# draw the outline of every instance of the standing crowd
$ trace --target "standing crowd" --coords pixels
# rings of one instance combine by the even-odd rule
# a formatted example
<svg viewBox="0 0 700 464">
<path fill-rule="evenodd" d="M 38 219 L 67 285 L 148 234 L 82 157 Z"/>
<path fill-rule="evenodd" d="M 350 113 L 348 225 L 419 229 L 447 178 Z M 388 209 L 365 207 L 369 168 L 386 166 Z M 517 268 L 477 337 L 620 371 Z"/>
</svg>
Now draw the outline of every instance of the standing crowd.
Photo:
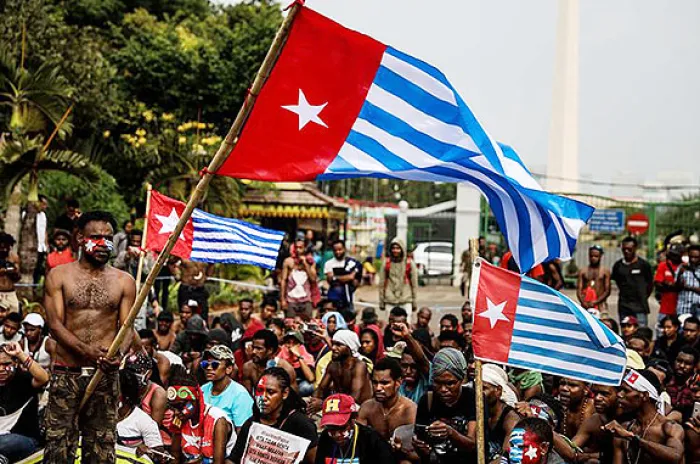
<svg viewBox="0 0 700 464">
<path fill-rule="evenodd" d="M 35 312 L 21 315 L 13 290 L 19 274 L 19 261 L 11 249 L 15 239 L 0 233 L 0 462 L 16 462 L 44 447 L 44 463 L 68 463 L 80 452 L 82 463 L 115 462 L 115 445 L 127 446 L 155 462 L 237 464 L 244 462 L 253 424 L 261 424 L 309 440 L 303 462 L 320 464 L 421 463 L 477 463 L 477 412 L 474 381 L 475 363 L 471 342 L 473 311 L 466 300 L 459 315 L 440 316 L 438 332 L 432 332 L 432 308 L 418 306 L 418 271 L 404 244 L 393 240 L 377 269 L 379 305 L 376 309 L 355 304 L 354 291 L 364 279 L 362 263 L 349 256 L 342 241 L 332 242 L 333 257 L 319 266 L 305 234 L 299 234 L 279 261 L 279 294 L 267 295 L 260 303 L 244 298 L 234 312 L 209 314 L 205 282 L 214 271 L 211 265 L 176 259 L 161 274 L 179 279 L 178 308 L 166 307 L 168 285 L 159 286 L 144 306 L 137 329 L 124 340 L 114 358 L 106 354 L 134 301 L 141 233 L 126 223 L 120 233 L 111 214 L 97 211 L 72 214 L 67 209 L 66 220 L 52 235 L 52 246 L 46 248 L 45 317 Z M 482 365 L 485 401 L 484 418 L 487 463 L 527 464 L 600 462 L 624 464 L 700 463 L 700 402 L 698 297 L 700 289 L 696 275 L 700 252 L 697 246 L 666 251 L 666 266 L 653 273 L 649 264 L 637 256 L 635 240 L 622 241 L 623 259 L 609 271 L 600 265 L 602 249 L 590 248 L 590 264 L 579 273 L 578 296 L 584 308 L 595 310 L 603 322 L 623 337 L 628 349 L 628 368 L 621 386 L 605 386 L 492 364 Z M 647 327 L 648 299 L 655 287 L 661 294 L 664 317 L 659 338 Z M 612 280 L 619 286 L 621 329 L 605 308 Z M 556 266 L 544 265 L 535 275 L 557 287 Z M 90 379 L 99 370 L 103 375 L 93 394 L 81 405 Z M 500 265 L 509 266 L 510 258 L 504 255 Z"/>
</svg>

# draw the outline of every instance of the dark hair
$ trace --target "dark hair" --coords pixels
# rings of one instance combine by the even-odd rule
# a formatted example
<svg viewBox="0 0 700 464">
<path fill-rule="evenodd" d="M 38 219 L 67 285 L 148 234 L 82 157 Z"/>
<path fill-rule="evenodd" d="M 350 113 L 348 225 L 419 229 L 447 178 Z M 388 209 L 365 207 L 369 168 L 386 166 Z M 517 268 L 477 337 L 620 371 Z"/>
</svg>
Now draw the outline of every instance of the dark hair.
<svg viewBox="0 0 700 464">
<path fill-rule="evenodd" d="M 636 333 L 635 334 L 648 340 L 650 344 L 654 337 L 654 333 L 652 329 L 648 327 L 639 327 Z"/>
<path fill-rule="evenodd" d="M 400 363 L 396 359 L 385 357 L 375 363 L 374 368 L 374 372 L 389 370 L 392 380 L 399 380 L 402 376 L 402 369 Z"/>
<path fill-rule="evenodd" d="M 689 316 L 691 317 L 686 318 L 684 322 L 684 325 L 688 323 L 695 324 L 695 325 L 700 326 L 700 319 L 699 319 L 695 316 Z"/>
<path fill-rule="evenodd" d="M 7 315 L 5 320 L 8 321 L 18 323 L 16 324 L 21 325 L 22 319 L 21 315 L 16 312 L 12 312 Z"/>
<path fill-rule="evenodd" d="M 447 320 L 450 322 L 451 326 L 455 327 L 455 328 L 459 326 L 459 322 L 457 317 L 452 314 L 448 314 L 443 316 L 440 320 L 440 322 Z"/>
<path fill-rule="evenodd" d="M 615 319 L 611 318 L 605 318 L 605 321 L 610 323 L 611 327 L 610 328 L 615 334 L 620 335 L 620 330 L 619 325 Z"/>
<path fill-rule="evenodd" d="M 249 304 L 254 305 L 254 301 L 250 298 L 247 298 L 247 297 L 240 300 L 239 301 L 239 306 L 242 303 L 251 303 Z"/>
<path fill-rule="evenodd" d="M 332 304 L 334 308 L 336 308 L 336 304 L 335 301 L 328 299 L 323 299 L 319 302 L 318 307 L 321 308 L 327 304 L 330 303 Z"/>
<path fill-rule="evenodd" d="M 256 332 L 253 337 L 253 340 L 260 340 L 264 341 L 264 344 L 267 349 L 271 349 L 275 352 L 279 347 L 279 342 L 277 337 L 271 330 L 267 329 L 261 329 Z"/>
<path fill-rule="evenodd" d="M 139 337 L 143 340 L 151 340 L 157 342 L 157 338 L 151 329 L 139 329 L 137 333 Z"/>
<path fill-rule="evenodd" d="M 79 208 L 79 203 L 77 200 L 73 199 L 70 199 L 66 200 L 66 206 L 68 207 Z"/>
<path fill-rule="evenodd" d="M 126 226 L 127 224 L 132 223 L 133 225 L 133 221 L 130 219 L 125 220 L 122 224 L 122 228 L 126 228 Z"/>
<path fill-rule="evenodd" d="M 284 320 L 279 318 L 272 318 L 268 323 L 268 329 L 272 326 L 276 326 L 282 330 L 283 332 L 286 330 L 286 326 Z"/>
<path fill-rule="evenodd" d="M 515 426 L 515 428 L 520 428 L 534 433 L 538 436 L 543 439 L 541 440 L 550 444 L 550 450 L 553 446 L 553 429 L 547 421 L 538 417 L 527 417 L 520 420 Z"/>
<path fill-rule="evenodd" d="M 122 400 L 128 405 L 134 407 L 139 406 L 141 401 L 140 394 L 140 383 L 136 373 L 129 369 L 121 369 L 119 372 L 119 384 Z"/>
<path fill-rule="evenodd" d="M 291 378 L 285 369 L 278 367 L 272 367 L 266 369 L 260 376 L 261 379 L 266 376 L 270 376 L 277 379 L 282 389 L 288 389 L 288 397 L 284 400 L 281 413 L 278 421 L 283 421 L 288 415 L 294 411 L 299 411 L 304 414 L 306 410 L 306 404 L 299 394 L 291 386 Z M 259 421 L 261 414 L 256 402 L 254 402 L 253 411 L 254 420 Z"/>
<path fill-rule="evenodd" d="M 39 195 L 38 196 L 38 200 L 41 201 L 46 200 L 48 203 L 48 199 L 46 195 L 41 194 Z"/>
<path fill-rule="evenodd" d="M 129 234 L 130 237 L 137 236 L 143 236 L 143 231 L 139 229 L 133 229 Z"/>
<path fill-rule="evenodd" d="M 373 361 L 375 361 L 377 354 L 379 350 L 379 342 L 380 344 L 379 335 L 375 331 L 370 328 L 366 328 L 360 331 L 360 338 L 366 333 L 370 335 L 374 342 L 375 346 L 374 350 L 370 353 L 364 355 L 369 357 Z M 375 368 L 376 370 L 376 365 Z"/>
<path fill-rule="evenodd" d="M 116 221 L 114 217 L 111 213 L 104 211 L 91 211 L 82 214 L 79 218 L 77 222 L 78 229 L 82 231 L 86 227 L 88 223 L 93 222 L 105 222 L 109 223 L 114 231 L 118 230 Z"/>
<path fill-rule="evenodd" d="M 632 236 L 626 236 L 621 242 L 622 244 L 627 243 L 631 243 L 636 247 L 638 246 L 638 242 L 636 238 Z"/>
<path fill-rule="evenodd" d="M 650 347 L 651 341 L 642 335 L 641 335 L 637 333 L 627 338 L 627 344 L 629 344 L 629 341 L 634 340 L 641 340 L 644 344 L 645 348 L 646 348 Z"/>
<path fill-rule="evenodd" d="M 13 247 L 15 243 L 16 243 L 16 241 L 13 236 L 5 232 L 0 231 L 0 243 L 3 243 Z"/>
<path fill-rule="evenodd" d="M 390 311 L 390 315 L 396 317 L 408 317 L 408 315 L 407 311 L 403 308 L 399 306 L 394 306 Z"/>
<path fill-rule="evenodd" d="M 333 239 L 331 246 L 333 247 L 337 244 L 341 244 L 344 248 L 345 246 L 345 242 L 344 240 L 336 239 L 334 241 Z"/>
<path fill-rule="evenodd" d="M 186 386 L 193 387 L 200 386 L 196 378 L 193 374 L 188 373 L 186 368 L 182 365 L 175 364 L 171 364 L 169 375 L 169 385 L 174 386 Z"/>
<path fill-rule="evenodd" d="M 660 381 L 657 375 L 650 371 L 646 369 L 639 371 L 639 374 L 651 383 L 656 390 L 660 393 L 662 390 L 662 386 Z"/>
<path fill-rule="evenodd" d="M 458 347 L 462 350 L 466 347 L 466 341 L 463 336 L 456 331 L 444 331 L 439 334 L 438 339 L 439 342 L 448 341 L 452 341 L 456 342 Z"/>
<path fill-rule="evenodd" d="M 270 297 L 266 297 L 263 301 L 261 306 L 263 307 L 268 306 L 273 306 L 276 310 L 278 306 L 277 301 L 275 298 Z"/>
<path fill-rule="evenodd" d="M 684 354 L 688 355 L 693 356 L 694 361 L 693 362 L 694 365 L 697 364 L 700 354 L 696 349 L 689 345 L 684 345 L 680 350 L 678 354 L 679 355 Z M 16 313 L 12 313 L 9 315 L 11 315 Z"/>
<path fill-rule="evenodd" d="M 700 251 L 700 244 L 692 244 L 687 247 L 686 251 L 689 253 L 692 251 Z"/>
<path fill-rule="evenodd" d="M 677 316 L 675 315 L 668 315 L 661 320 L 661 325 L 663 325 L 667 320 L 671 322 L 674 327 L 679 328 L 680 326 L 680 322 Z"/>
</svg>

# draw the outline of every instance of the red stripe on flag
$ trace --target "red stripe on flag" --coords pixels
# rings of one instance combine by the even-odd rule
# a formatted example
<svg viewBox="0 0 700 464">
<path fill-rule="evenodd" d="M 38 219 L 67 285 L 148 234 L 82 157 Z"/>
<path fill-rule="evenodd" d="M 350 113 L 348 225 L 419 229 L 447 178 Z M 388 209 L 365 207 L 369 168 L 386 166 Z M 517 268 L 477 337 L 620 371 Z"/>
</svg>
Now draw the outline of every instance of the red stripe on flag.
<svg viewBox="0 0 700 464">
<path fill-rule="evenodd" d="M 521 280 L 520 275 L 491 265 L 482 260 L 480 264 L 474 313 L 473 330 L 473 344 L 475 357 L 501 363 L 506 363 L 509 355 Z"/>
<path fill-rule="evenodd" d="M 386 46 L 371 38 L 346 28 L 307 8 L 302 8 L 295 19 L 287 43 L 254 105 L 252 112 L 232 153 L 216 174 L 246 179 L 270 181 L 304 181 L 313 180 L 324 171 L 337 155 L 358 115 L 377 71 Z"/>
<path fill-rule="evenodd" d="M 151 198 L 150 209 L 148 217 L 148 229 L 146 249 L 160 252 L 164 247 L 174 228 L 185 208 L 185 203 L 179 201 L 168 197 L 153 190 L 151 193 Z M 182 233 L 180 238 L 171 252 L 172 255 L 188 260 L 191 255 L 194 228 L 191 218 L 186 225 Z"/>
</svg>

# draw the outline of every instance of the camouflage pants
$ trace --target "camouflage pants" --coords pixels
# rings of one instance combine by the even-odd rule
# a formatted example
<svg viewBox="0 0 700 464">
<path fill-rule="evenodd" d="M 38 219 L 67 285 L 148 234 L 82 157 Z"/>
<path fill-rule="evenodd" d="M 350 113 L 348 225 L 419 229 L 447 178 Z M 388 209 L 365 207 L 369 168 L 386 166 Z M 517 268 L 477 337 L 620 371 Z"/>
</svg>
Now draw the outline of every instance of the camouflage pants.
<svg viewBox="0 0 700 464">
<path fill-rule="evenodd" d="M 49 399 L 45 414 L 46 444 L 43 463 L 58 464 L 73 463 L 80 438 L 82 435 L 81 462 L 85 464 L 112 463 L 116 461 L 115 445 L 116 441 L 117 406 L 119 394 L 118 377 L 117 372 L 106 373 L 81 413 L 78 409 L 91 376 L 83 376 L 79 373 L 60 371 L 53 371 L 49 392 Z"/>
</svg>

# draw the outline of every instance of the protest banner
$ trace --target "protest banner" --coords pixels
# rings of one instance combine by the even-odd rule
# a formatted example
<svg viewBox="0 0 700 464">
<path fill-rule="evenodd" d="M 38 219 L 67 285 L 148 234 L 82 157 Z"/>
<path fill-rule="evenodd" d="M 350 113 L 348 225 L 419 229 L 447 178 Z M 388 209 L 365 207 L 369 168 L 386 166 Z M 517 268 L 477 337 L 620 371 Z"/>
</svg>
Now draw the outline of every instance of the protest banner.
<svg viewBox="0 0 700 464">
<path fill-rule="evenodd" d="M 259 423 L 252 423 L 242 460 L 242 464 L 299 464 L 303 459 L 311 441 Z"/>
</svg>

